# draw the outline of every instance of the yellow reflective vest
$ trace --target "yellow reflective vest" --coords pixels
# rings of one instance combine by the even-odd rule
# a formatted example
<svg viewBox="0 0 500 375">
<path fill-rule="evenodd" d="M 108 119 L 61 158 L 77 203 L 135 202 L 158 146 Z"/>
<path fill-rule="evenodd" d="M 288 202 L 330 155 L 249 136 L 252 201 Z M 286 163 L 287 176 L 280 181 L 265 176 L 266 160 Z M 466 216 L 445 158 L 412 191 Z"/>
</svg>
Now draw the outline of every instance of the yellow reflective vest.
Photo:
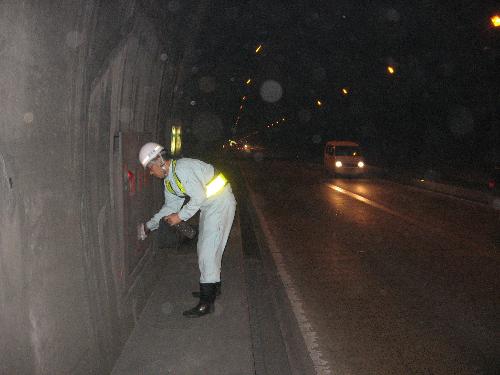
<svg viewBox="0 0 500 375">
<path fill-rule="evenodd" d="M 206 186 L 206 192 L 207 198 L 213 196 L 223 189 L 228 182 L 224 175 L 216 170 L 215 169 L 214 177 Z M 178 188 L 185 196 L 187 195 L 186 191 L 177 175 L 175 171 L 176 165 L 176 160 L 172 160 L 172 164 L 171 164 L 173 175 L 174 180 Z M 177 195 L 168 179 L 165 179 L 165 187 L 171 194 Z"/>
</svg>

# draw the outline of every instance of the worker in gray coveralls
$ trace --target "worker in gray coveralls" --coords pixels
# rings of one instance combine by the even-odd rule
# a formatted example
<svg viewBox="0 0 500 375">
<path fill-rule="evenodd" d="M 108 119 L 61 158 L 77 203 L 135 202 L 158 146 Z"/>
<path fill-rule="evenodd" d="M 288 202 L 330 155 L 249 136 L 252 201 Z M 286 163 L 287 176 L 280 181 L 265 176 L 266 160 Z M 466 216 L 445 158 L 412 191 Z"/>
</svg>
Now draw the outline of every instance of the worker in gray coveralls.
<svg viewBox="0 0 500 375">
<path fill-rule="evenodd" d="M 214 311 L 214 302 L 216 297 L 221 291 L 220 275 L 221 271 L 221 262 L 226 243 L 231 229 L 235 213 L 236 203 L 231 187 L 226 178 L 211 165 L 197 159 L 181 158 L 177 160 L 169 158 L 163 146 L 152 142 L 144 144 L 139 153 L 139 160 L 143 167 L 149 169 L 151 175 L 164 180 L 164 190 L 165 202 L 162 208 L 144 226 L 146 234 L 158 228 L 160 220 L 164 220 L 170 225 L 175 225 L 192 217 L 200 209 L 199 234 L 197 245 L 198 261 L 200 273 L 200 288 L 199 293 L 193 292 L 194 297 L 199 297 L 199 303 L 193 308 L 182 313 L 187 317 L 199 317 Z M 189 197 L 189 201 L 184 205 L 185 197 Z"/>
</svg>

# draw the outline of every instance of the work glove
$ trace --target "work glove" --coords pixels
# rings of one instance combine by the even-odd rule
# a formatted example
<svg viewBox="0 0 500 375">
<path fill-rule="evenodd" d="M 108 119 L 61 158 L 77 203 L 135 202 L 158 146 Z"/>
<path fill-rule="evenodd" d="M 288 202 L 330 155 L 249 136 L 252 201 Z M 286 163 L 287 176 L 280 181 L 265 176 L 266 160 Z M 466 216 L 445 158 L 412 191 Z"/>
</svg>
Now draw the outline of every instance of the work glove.
<svg viewBox="0 0 500 375">
<path fill-rule="evenodd" d="M 145 227 L 144 223 L 140 223 L 137 227 L 137 239 L 143 241 L 147 238 L 147 232 L 150 232 Z"/>
</svg>

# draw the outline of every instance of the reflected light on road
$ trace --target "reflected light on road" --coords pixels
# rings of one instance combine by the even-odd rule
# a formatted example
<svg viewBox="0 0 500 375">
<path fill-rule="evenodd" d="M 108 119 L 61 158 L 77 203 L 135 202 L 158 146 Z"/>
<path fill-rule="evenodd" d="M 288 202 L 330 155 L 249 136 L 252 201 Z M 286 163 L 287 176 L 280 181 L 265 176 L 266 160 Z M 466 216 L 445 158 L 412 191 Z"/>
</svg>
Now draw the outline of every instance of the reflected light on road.
<svg viewBox="0 0 500 375">
<path fill-rule="evenodd" d="M 455 237 L 447 231 L 433 225 L 424 221 L 420 221 L 417 219 L 391 209 L 383 205 L 340 187 L 332 184 L 326 184 L 326 186 L 335 191 L 350 197 L 368 205 L 374 207 L 403 220 L 406 222 L 416 226 L 425 231 L 439 235 L 451 241 L 455 239 Z M 461 241 L 476 252 L 486 256 L 490 256 L 488 252 L 483 250 L 484 248 L 473 241 L 462 239 Z"/>
<path fill-rule="evenodd" d="M 418 225 L 422 225 L 422 224 L 408 216 L 404 215 L 389 208 L 355 193 L 351 192 L 340 187 L 332 184 L 326 184 L 331 189 L 348 196 L 368 205 L 379 209 L 394 216 L 398 217 L 408 222 Z"/>
<path fill-rule="evenodd" d="M 359 185 L 354 186 L 354 188 L 357 194 L 358 193 L 363 194 L 367 194 L 369 192 L 367 188 L 363 184 L 359 184 Z"/>
<path fill-rule="evenodd" d="M 328 185 L 330 188 L 334 190 L 343 194 L 345 194 L 360 201 L 371 205 L 371 203 L 375 203 L 374 206 L 377 206 L 384 207 L 379 205 L 374 202 L 370 201 L 370 200 L 359 195 L 348 191 L 338 186 L 334 185 Z"/>
</svg>

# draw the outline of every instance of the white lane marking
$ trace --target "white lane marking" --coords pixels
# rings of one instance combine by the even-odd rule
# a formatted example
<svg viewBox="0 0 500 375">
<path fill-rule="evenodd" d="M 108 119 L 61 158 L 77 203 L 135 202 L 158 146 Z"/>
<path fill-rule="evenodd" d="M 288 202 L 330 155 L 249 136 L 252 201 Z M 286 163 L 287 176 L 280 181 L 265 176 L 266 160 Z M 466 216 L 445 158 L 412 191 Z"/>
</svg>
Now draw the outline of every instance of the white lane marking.
<svg viewBox="0 0 500 375">
<path fill-rule="evenodd" d="M 355 193 L 349 191 L 335 185 L 327 184 L 329 188 L 338 192 L 346 195 L 366 204 L 379 209 L 401 219 L 426 231 L 442 237 L 450 241 L 460 241 L 462 245 L 465 245 L 479 254 L 490 257 L 493 256 L 479 244 L 467 238 L 457 238 L 443 229 L 425 223 L 393 210 L 389 208 Z"/>
<path fill-rule="evenodd" d="M 268 244 L 280 277 L 284 286 L 287 296 L 291 304 L 293 312 L 296 318 L 310 357 L 313 363 L 314 368 L 317 375 L 333 375 L 329 362 L 323 359 L 324 358 L 318 343 L 318 335 L 309 321 L 303 307 L 303 302 L 295 286 L 292 278 L 286 269 L 285 261 L 277 244 L 260 209 L 254 204 L 256 213 Z M 249 193 L 253 202 L 257 202 L 256 196 L 250 188 L 248 188 Z"/>
<path fill-rule="evenodd" d="M 400 213 L 378 203 L 364 197 L 358 194 L 351 192 L 340 187 L 332 184 L 327 184 L 328 187 L 336 191 L 351 197 L 359 201 L 379 209 L 392 215 L 400 218 L 406 221 L 416 225 L 423 226 L 420 222 L 406 215 Z"/>
</svg>

